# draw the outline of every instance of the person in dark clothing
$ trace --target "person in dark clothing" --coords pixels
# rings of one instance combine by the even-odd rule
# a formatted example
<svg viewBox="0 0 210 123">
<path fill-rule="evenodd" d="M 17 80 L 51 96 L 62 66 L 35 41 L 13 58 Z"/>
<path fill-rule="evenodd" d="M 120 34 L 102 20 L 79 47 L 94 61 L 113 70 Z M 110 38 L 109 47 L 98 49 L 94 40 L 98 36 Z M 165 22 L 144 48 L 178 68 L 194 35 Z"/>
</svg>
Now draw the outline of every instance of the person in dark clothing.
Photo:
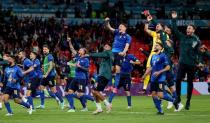
<svg viewBox="0 0 210 123">
<path fill-rule="evenodd" d="M 179 42 L 180 51 L 179 58 L 179 65 L 176 82 L 177 96 L 177 102 L 180 103 L 181 101 L 181 96 L 180 98 L 181 92 L 181 82 L 185 76 L 186 73 L 187 75 L 187 80 L 188 84 L 187 91 L 187 99 L 185 107 L 186 111 L 190 109 L 190 101 L 192 96 L 193 86 L 193 79 L 194 79 L 196 63 L 199 52 L 200 40 L 194 33 L 196 29 L 194 25 L 188 25 L 186 31 L 186 35 L 178 31 L 176 23 L 177 14 L 174 10 L 171 15 L 172 15 L 172 30 L 177 38 Z"/>
<path fill-rule="evenodd" d="M 200 52 L 198 59 L 199 57 L 199 65 L 203 66 L 204 64 L 205 58 L 208 60 L 210 60 L 210 52 L 206 46 L 204 45 L 203 45 L 199 48 Z M 208 82 L 208 91 L 210 94 L 210 82 Z"/>
</svg>

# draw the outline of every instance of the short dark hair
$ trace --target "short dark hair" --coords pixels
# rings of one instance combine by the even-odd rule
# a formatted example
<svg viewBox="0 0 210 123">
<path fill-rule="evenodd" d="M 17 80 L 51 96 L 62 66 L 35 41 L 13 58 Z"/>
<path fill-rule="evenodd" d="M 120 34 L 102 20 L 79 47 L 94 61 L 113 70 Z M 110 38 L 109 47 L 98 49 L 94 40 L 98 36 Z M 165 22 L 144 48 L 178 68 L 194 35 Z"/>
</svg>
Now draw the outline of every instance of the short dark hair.
<svg viewBox="0 0 210 123">
<path fill-rule="evenodd" d="M 18 54 L 19 53 L 22 53 L 25 57 L 26 53 L 24 50 L 19 50 Z"/>
<path fill-rule="evenodd" d="M 167 24 L 165 24 L 164 26 L 164 30 L 167 26 L 167 28 L 171 29 L 171 25 Z"/>
<path fill-rule="evenodd" d="M 163 49 L 163 44 L 159 42 L 156 42 L 156 44 L 160 45 Z"/>
<path fill-rule="evenodd" d="M 128 25 L 125 23 L 121 23 L 121 25 L 125 26 L 127 29 Z"/>
<path fill-rule="evenodd" d="M 196 26 L 193 24 L 191 24 L 187 25 L 193 27 L 194 30 L 196 30 Z"/>
<path fill-rule="evenodd" d="M 109 45 L 111 47 L 113 46 L 109 43 L 105 43 L 104 46 L 107 45 Z"/>
<path fill-rule="evenodd" d="M 86 55 L 88 53 L 87 49 L 83 47 L 80 49 L 83 49 Z"/>
<path fill-rule="evenodd" d="M 38 55 L 37 52 L 33 51 L 30 52 L 34 54 L 37 56 Z"/>
<path fill-rule="evenodd" d="M 160 24 L 164 30 L 164 24 L 159 22 L 158 24 L 157 22 L 157 25 Z"/>
<path fill-rule="evenodd" d="M 48 45 L 46 44 L 44 44 L 43 47 L 44 49 L 44 47 L 50 49 Z"/>
<path fill-rule="evenodd" d="M 12 58 L 16 63 L 17 57 L 16 55 L 15 55 L 9 54 L 8 57 Z"/>
</svg>

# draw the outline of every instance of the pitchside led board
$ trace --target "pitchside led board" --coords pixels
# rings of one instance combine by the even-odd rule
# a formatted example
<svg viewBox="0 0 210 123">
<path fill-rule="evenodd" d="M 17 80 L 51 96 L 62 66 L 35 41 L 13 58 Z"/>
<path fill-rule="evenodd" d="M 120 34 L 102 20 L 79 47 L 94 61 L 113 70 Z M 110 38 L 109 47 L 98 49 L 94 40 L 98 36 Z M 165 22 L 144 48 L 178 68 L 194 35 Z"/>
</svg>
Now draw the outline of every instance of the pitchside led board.
<svg viewBox="0 0 210 123">
<path fill-rule="evenodd" d="M 193 94 L 194 95 L 210 95 L 210 93 L 208 91 L 208 86 L 207 82 L 194 82 L 193 85 L 194 83 Z M 186 95 L 187 93 L 187 83 L 186 82 L 182 82 L 182 92 L 181 90 L 182 95 Z"/>
</svg>

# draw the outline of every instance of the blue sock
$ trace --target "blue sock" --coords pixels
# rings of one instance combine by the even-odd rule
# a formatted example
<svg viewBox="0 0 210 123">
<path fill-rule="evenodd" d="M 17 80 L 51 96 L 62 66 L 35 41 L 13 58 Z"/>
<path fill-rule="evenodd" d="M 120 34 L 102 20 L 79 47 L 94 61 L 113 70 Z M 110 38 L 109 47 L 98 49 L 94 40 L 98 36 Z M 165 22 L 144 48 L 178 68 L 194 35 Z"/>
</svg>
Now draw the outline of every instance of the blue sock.
<svg viewBox="0 0 210 123">
<path fill-rule="evenodd" d="M 175 90 L 173 93 L 172 91 L 172 95 L 173 99 L 177 99 L 177 94 Z"/>
<path fill-rule="evenodd" d="M 117 88 L 118 84 L 119 86 L 120 77 L 120 73 L 116 73 L 115 77 L 114 88 Z"/>
<path fill-rule="evenodd" d="M 41 105 L 44 105 L 45 98 L 44 91 L 40 91 L 40 95 Z"/>
<path fill-rule="evenodd" d="M 36 92 L 36 96 L 41 95 L 42 91 L 41 90 L 37 90 Z"/>
<path fill-rule="evenodd" d="M 107 85 L 108 86 L 112 86 L 112 79 L 110 79 Z"/>
<path fill-rule="evenodd" d="M 174 100 L 168 93 L 164 92 L 163 93 L 163 99 L 170 102 L 173 102 Z"/>
<path fill-rule="evenodd" d="M 6 102 L 4 103 L 6 108 L 8 112 L 8 113 L 12 113 L 11 106 L 10 108 L 10 103 L 8 102 Z"/>
<path fill-rule="evenodd" d="M 158 111 L 159 112 L 163 112 L 162 108 L 161 107 L 161 101 L 157 98 L 159 97 L 153 97 L 153 101 Z"/>
<path fill-rule="evenodd" d="M 81 104 L 82 104 L 83 108 L 86 108 L 86 105 L 87 101 L 84 96 L 84 95 L 81 97 L 77 99 L 79 99 Z"/>
<path fill-rule="evenodd" d="M 110 96 L 109 97 L 109 103 L 112 103 L 112 101 L 115 95 L 115 93 L 111 92 Z"/>
<path fill-rule="evenodd" d="M 74 104 L 74 98 L 73 100 L 74 94 L 69 94 L 67 95 L 66 96 L 67 100 L 69 103 L 70 109 L 75 109 Z"/>
<path fill-rule="evenodd" d="M 63 99 L 60 93 L 56 92 L 55 95 L 56 96 L 57 96 L 61 103 L 63 103 Z"/>
<path fill-rule="evenodd" d="M 30 96 L 28 96 L 27 99 L 28 99 L 28 103 L 31 105 L 32 105 L 33 110 L 34 109 L 33 98 Z"/>
<path fill-rule="evenodd" d="M 55 92 L 54 94 L 52 91 L 48 91 L 49 95 L 53 98 L 56 98 Z"/>
<path fill-rule="evenodd" d="M 85 98 L 85 100 L 95 101 L 93 97 L 89 95 L 84 94 L 85 95 L 81 96 Z"/>
<path fill-rule="evenodd" d="M 29 104 L 24 102 L 23 100 L 20 104 L 19 102 L 19 104 L 27 108 L 30 108 L 30 105 Z"/>
<path fill-rule="evenodd" d="M 161 106 L 162 104 L 162 99 L 159 99 L 160 103 Z"/>
<path fill-rule="evenodd" d="M 129 106 L 131 106 L 131 96 L 127 96 L 128 107 Z"/>
</svg>

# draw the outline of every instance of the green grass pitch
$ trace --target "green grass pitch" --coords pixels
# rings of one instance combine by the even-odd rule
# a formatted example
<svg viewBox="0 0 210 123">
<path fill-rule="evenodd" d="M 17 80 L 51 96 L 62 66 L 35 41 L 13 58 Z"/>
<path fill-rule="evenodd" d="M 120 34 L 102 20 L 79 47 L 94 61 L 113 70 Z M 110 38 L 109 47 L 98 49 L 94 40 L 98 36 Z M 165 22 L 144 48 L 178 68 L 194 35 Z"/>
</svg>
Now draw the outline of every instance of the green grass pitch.
<svg viewBox="0 0 210 123">
<path fill-rule="evenodd" d="M 78 110 L 74 113 L 67 113 L 68 109 L 62 110 L 60 109 L 55 100 L 51 99 L 46 99 L 45 109 L 38 109 L 31 115 L 28 114 L 26 109 L 18 105 L 13 103 L 13 100 L 10 100 L 11 106 L 13 110 L 14 115 L 10 117 L 6 117 L 5 114 L 7 113 L 4 107 L 0 112 L 0 123 L 210 123 L 210 96 L 192 96 L 191 108 L 189 111 L 183 110 L 180 112 L 173 112 L 174 109 L 166 110 L 167 102 L 163 101 L 163 105 L 165 114 L 164 116 L 160 116 L 156 115 L 156 110 L 154 107 L 153 102 L 151 97 L 139 96 L 135 96 L 137 97 L 132 97 L 132 102 L 133 106 L 131 110 L 127 110 L 127 102 L 125 97 L 116 97 L 113 101 L 113 109 L 111 113 L 107 114 L 104 108 L 104 112 L 98 115 L 94 115 L 90 114 L 95 110 L 95 106 L 92 102 L 88 102 L 88 106 L 89 112 L 80 112 L 79 110 L 82 108 L 80 103 L 76 99 L 75 104 Z M 34 101 L 36 106 L 39 104 L 39 100 L 37 99 Z M 183 105 L 185 102 L 185 97 L 182 97 L 183 101 Z"/>
</svg>

